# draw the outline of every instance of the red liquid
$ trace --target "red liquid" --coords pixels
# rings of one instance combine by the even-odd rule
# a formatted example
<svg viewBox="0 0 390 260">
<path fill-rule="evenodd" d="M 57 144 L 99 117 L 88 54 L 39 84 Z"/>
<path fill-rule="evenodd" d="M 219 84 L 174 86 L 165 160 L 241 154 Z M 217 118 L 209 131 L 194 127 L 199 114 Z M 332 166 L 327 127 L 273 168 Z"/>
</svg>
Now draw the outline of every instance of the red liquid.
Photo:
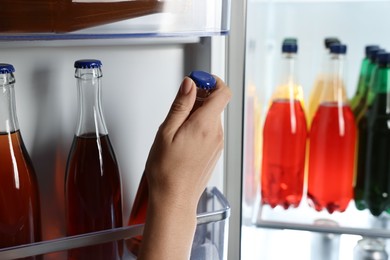
<svg viewBox="0 0 390 260">
<path fill-rule="evenodd" d="M 337 211 L 344 212 L 352 198 L 353 192 L 354 158 L 355 154 L 356 132 L 355 122 L 353 113 L 350 107 L 345 105 L 339 108 L 335 102 L 320 105 L 314 118 L 311 129 L 310 138 L 309 172 L 308 179 L 308 194 L 309 204 L 318 211 L 325 209 L 330 213 Z"/>
<path fill-rule="evenodd" d="M 291 103 L 287 100 L 278 100 L 273 102 L 268 112 L 264 126 L 263 137 L 263 153 L 261 185 L 262 204 L 268 204 L 272 207 L 280 205 L 286 209 L 290 206 L 297 207 L 301 201 L 303 190 L 306 141 L 307 135 L 307 126 L 304 112 L 299 101 L 295 101 Z"/>
<path fill-rule="evenodd" d="M 0 230 L 0 248 L 7 247 L 36 242 L 40 240 L 41 235 L 40 216 L 40 210 L 38 188 L 37 179 L 31 161 L 23 143 L 19 130 L 10 134 L 4 133 L 0 133 Z"/>
<path fill-rule="evenodd" d="M 147 180 L 144 173 L 141 178 L 140 184 L 134 201 L 134 205 L 133 205 L 128 223 L 128 225 L 144 224 L 146 219 L 147 208 L 149 193 L 148 185 Z M 140 247 L 142 240 L 142 236 L 137 236 L 137 237 L 129 239 L 126 242 L 128 249 L 136 256 L 138 255 Z"/>
<path fill-rule="evenodd" d="M 120 177 L 117 163 L 108 135 L 98 137 L 94 134 L 87 134 L 74 138 L 68 162 L 66 175 L 65 198 L 67 213 L 67 236 L 75 235 L 102 230 L 120 227 L 122 226 L 121 191 Z M 77 249 L 69 251 L 69 259 L 119 259 L 121 254 L 122 247 L 120 242 L 112 242 L 104 244 Z"/>
</svg>

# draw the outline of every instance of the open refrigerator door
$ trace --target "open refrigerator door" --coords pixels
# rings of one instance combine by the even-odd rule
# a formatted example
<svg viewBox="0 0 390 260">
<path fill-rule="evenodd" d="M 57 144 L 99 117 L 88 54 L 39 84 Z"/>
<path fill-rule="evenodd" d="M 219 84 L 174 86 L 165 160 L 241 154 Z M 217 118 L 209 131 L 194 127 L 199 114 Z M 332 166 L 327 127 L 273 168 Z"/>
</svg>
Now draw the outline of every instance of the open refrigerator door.
<svg viewBox="0 0 390 260">
<path fill-rule="evenodd" d="M 228 129 L 230 148 L 236 151 L 242 151 L 242 158 L 228 150 L 227 182 L 228 186 L 227 197 L 232 206 L 231 229 L 236 235 L 230 238 L 229 256 L 244 259 L 387 259 L 390 233 L 388 229 L 389 216 L 385 209 L 378 214 L 372 215 L 373 202 L 367 208 L 359 209 L 355 206 L 354 190 L 357 174 L 347 182 L 350 195 L 346 209 L 328 210 L 315 208 L 308 197 L 309 181 L 314 176 L 309 170 L 309 143 L 305 159 L 304 178 L 302 183 L 301 199 L 298 206 L 280 204 L 275 206 L 264 200 L 264 173 L 262 169 L 263 158 L 265 122 L 271 106 L 274 90 L 280 79 L 280 69 L 281 49 L 284 41 L 294 39 L 298 46 L 298 62 L 297 73 L 303 92 L 303 109 L 308 113 L 315 81 L 323 68 L 324 52 L 324 40 L 331 37 L 336 38 L 346 47 L 346 65 L 344 69 L 344 93 L 348 97 L 346 103 L 350 102 L 356 93 L 366 46 L 375 44 L 388 51 L 390 39 L 384 32 L 389 21 L 386 11 L 390 8 L 389 1 L 362 1 L 336 0 L 332 1 L 276 0 L 249 0 L 232 6 L 232 27 L 229 46 L 235 50 L 229 50 L 229 84 L 233 87 L 241 85 L 243 89 L 235 88 L 235 95 L 242 95 L 242 100 L 234 100 L 229 109 L 240 109 L 241 114 L 229 113 L 231 124 Z M 296 150 L 290 150 L 281 158 L 281 162 L 287 162 L 289 158 L 295 155 Z M 274 186 L 287 189 L 286 182 L 279 184 L 275 171 L 272 176 L 275 180 Z M 311 123 L 308 119 L 308 143 L 314 132 L 310 133 Z M 337 168 L 342 168 L 345 162 L 340 156 Z M 341 182 L 343 175 L 339 174 L 339 179 L 334 179 L 334 186 Z M 243 136 L 239 143 L 232 137 L 238 135 Z M 316 188 L 325 192 L 331 189 L 324 186 Z M 341 149 L 341 143 L 337 143 L 334 149 Z M 382 192 L 381 196 L 386 200 L 387 192 Z M 234 198 L 238 193 L 242 194 L 240 200 Z M 328 146 L 332 145 L 331 139 L 327 139 Z M 332 174 L 328 172 L 327 178 L 331 178 Z M 388 184 L 385 177 L 382 182 Z M 276 190 L 274 196 L 279 196 Z"/>
</svg>

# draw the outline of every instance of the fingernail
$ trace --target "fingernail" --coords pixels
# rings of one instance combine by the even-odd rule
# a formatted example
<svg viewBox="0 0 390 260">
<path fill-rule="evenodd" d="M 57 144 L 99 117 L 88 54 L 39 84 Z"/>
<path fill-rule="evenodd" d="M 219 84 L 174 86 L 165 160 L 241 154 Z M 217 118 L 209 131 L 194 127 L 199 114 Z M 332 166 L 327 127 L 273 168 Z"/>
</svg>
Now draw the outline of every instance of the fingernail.
<svg viewBox="0 0 390 260">
<path fill-rule="evenodd" d="M 186 95 L 191 91 L 193 81 L 192 83 L 192 80 L 190 78 L 186 77 L 183 81 L 180 89 L 181 93 L 181 94 Z"/>
</svg>

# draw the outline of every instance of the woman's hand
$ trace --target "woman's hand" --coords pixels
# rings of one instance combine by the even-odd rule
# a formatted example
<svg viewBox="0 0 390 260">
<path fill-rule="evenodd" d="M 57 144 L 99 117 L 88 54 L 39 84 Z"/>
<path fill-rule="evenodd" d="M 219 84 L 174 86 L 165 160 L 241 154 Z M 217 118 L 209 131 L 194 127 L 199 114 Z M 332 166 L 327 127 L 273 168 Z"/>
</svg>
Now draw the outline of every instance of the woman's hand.
<svg viewBox="0 0 390 260">
<path fill-rule="evenodd" d="M 217 81 L 216 88 L 205 101 L 203 105 L 192 113 L 190 113 L 194 104 L 196 96 L 196 84 L 187 76 L 183 81 L 178 93 L 165 120 L 160 127 L 153 144 L 145 168 L 145 172 L 149 187 L 149 199 L 148 212 L 139 259 L 188 259 L 196 226 L 196 211 L 198 200 L 205 189 L 215 165 L 221 154 L 223 147 L 223 132 L 221 120 L 221 114 L 231 98 L 230 90 L 221 79 L 215 77 Z"/>
</svg>

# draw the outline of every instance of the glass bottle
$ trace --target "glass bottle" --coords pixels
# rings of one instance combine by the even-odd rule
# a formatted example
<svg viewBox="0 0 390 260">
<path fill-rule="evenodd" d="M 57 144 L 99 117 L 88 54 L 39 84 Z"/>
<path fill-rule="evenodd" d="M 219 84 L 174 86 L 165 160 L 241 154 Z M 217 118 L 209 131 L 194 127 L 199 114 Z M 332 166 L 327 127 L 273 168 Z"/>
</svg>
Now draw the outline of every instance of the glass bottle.
<svg viewBox="0 0 390 260">
<path fill-rule="evenodd" d="M 324 88 L 325 80 L 327 73 L 326 63 L 329 57 L 330 51 L 329 53 L 329 48 L 331 44 L 336 43 L 340 43 L 340 39 L 333 37 L 328 37 L 324 39 L 324 51 L 322 59 L 322 64 L 320 73 L 317 76 L 313 85 L 313 87 L 309 97 L 307 113 L 308 117 L 307 118 L 308 126 L 310 127 L 314 116 L 316 112 L 320 102 L 322 92 Z"/>
<path fill-rule="evenodd" d="M 368 116 L 375 94 L 374 85 L 373 87 L 374 78 L 378 70 L 376 58 L 382 53 L 386 52 L 382 49 L 377 49 L 369 52 L 369 62 L 367 66 L 367 75 L 365 85 L 366 83 L 367 89 L 366 95 L 364 98 L 365 102 L 363 107 L 357 116 L 356 120 L 356 124 L 358 128 L 357 148 L 356 169 L 356 174 L 354 184 L 354 195 L 355 205 L 357 209 L 362 210 L 366 208 L 365 202 L 363 198 L 364 194 L 364 189 L 365 183 L 367 151 L 367 120 Z"/>
<path fill-rule="evenodd" d="M 148 183 L 144 173 L 141 178 L 140 182 L 133 205 L 128 222 L 128 225 L 144 224 L 146 219 L 147 211 L 147 207 L 149 195 Z M 192 71 L 188 76 L 193 80 L 197 87 L 197 96 L 193 107 L 190 114 L 200 107 L 201 107 L 204 101 L 212 92 L 216 86 L 216 81 L 214 77 L 210 74 L 202 71 Z M 142 236 L 137 237 L 126 240 L 127 247 L 132 254 L 136 256 L 138 255 L 140 247 L 142 240 Z"/>
<path fill-rule="evenodd" d="M 19 127 L 16 110 L 14 83 L 15 85 L 14 68 L 11 64 L 0 64 L 0 136 L 0 216 L 0 248 L 9 247 L 36 242 L 41 239 L 41 229 L 39 191 L 38 187 L 37 178 L 30 158 L 23 141 Z"/>
<path fill-rule="evenodd" d="M 18 1 L 10 0 L 2 0 L 2 23 L 0 23 L 0 32 L 3 33 L 37 32 L 35 33 L 50 32 L 68 32 L 106 24 L 141 16 L 155 13 L 162 12 L 164 1 L 154 0 L 114 0 L 110 1 L 90 0 L 41 0 L 37 1 L 23 0 Z"/>
<path fill-rule="evenodd" d="M 102 75 L 101 64 L 100 60 L 79 60 L 75 62 L 78 94 L 78 122 L 72 146 L 68 158 L 65 181 L 65 200 L 67 235 L 69 236 L 102 230 L 120 227 L 122 226 L 121 182 L 118 164 L 109 138 L 102 111 L 101 102 L 101 81 Z M 120 242 L 110 242 L 105 244 L 70 250 L 68 255 L 68 259 L 119 259 L 121 254 L 122 246 Z"/>
<path fill-rule="evenodd" d="M 330 46 L 330 55 L 328 61 L 328 76 L 325 82 L 323 93 L 321 97 L 319 106 L 313 120 L 310 132 L 309 165 L 308 178 L 308 200 L 310 205 L 318 211 L 325 209 L 330 213 L 337 211 L 343 212 L 347 207 L 352 197 L 352 190 L 354 172 L 356 133 L 356 129 L 354 116 L 349 104 L 344 90 L 345 82 L 344 77 L 347 46 L 335 43 Z"/>
<path fill-rule="evenodd" d="M 361 66 L 358 82 L 358 84 L 355 95 L 353 97 L 350 101 L 351 108 L 354 113 L 355 118 L 358 118 L 358 116 L 363 109 L 363 108 L 365 104 L 365 98 L 367 95 L 368 89 L 367 82 L 367 78 L 369 78 L 369 73 L 370 55 L 372 51 L 379 50 L 379 46 L 377 45 L 369 45 L 365 47 L 365 56 L 362 61 Z"/>
<path fill-rule="evenodd" d="M 390 187 L 389 183 L 390 179 L 390 131 L 389 127 L 390 117 L 390 53 L 382 53 L 377 56 L 377 71 L 373 79 L 372 85 L 375 93 L 371 108 L 368 112 L 367 119 L 367 135 L 366 172 L 364 180 L 364 192 L 363 196 L 365 204 L 370 211 L 375 216 L 379 216 L 385 210 L 390 208 Z"/>
<path fill-rule="evenodd" d="M 267 204 L 273 207 L 280 205 L 286 209 L 291 206 L 296 208 L 301 201 L 304 183 L 304 177 L 305 155 L 307 135 L 307 125 L 305 115 L 303 108 L 303 92 L 296 75 L 297 69 L 296 63 L 298 47 L 296 43 L 292 42 L 285 42 L 282 46 L 282 58 L 280 68 L 280 85 L 278 85 L 272 97 L 271 105 L 267 113 L 263 130 L 263 151 L 261 181 L 261 200 L 263 204 Z"/>
</svg>

